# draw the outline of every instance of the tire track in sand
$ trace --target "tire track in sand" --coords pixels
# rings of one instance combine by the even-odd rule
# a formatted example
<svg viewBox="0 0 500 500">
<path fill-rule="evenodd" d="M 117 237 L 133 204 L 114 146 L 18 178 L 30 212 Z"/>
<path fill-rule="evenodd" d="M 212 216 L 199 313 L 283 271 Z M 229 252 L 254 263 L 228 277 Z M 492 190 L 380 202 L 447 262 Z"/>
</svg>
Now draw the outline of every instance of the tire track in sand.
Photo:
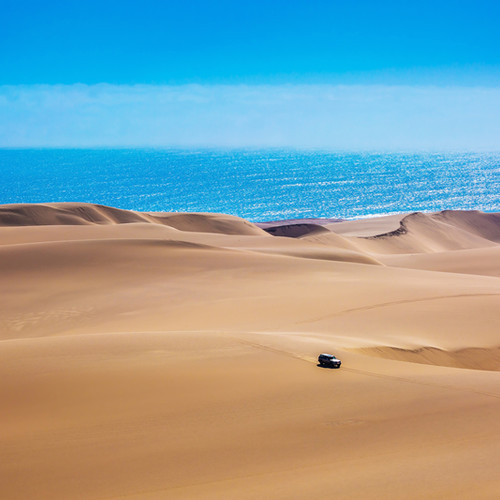
<svg viewBox="0 0 500 500">
<path fill-rule="evenodd" d="M 439 388 L 441 389 L 472 393 L 493 398 L 500 400 L 500 394 L 480 390 L 430 382 L 426 382 L 410 378 L 370 371 L 356 368 L 346 367 L 343 364 L 341 370 L 360 375 L 396 381 L 424 386 Z M 316 358 L 285 350 L 276 348 L 255 342 L 244 340 L 233 334 L 228 334 L 240 343 L 258 349 L 263 350 L 303 361 L 309 363 L 317 364 Z"/>
<path fill-rule="evenodd" d="M 493 296 L 500 296 L 500 293 L 479 293 L 475 294 L 467 294 L 445 295 L 426 297 L 414 299 L 406 299 L 386 302 L 370 305 L 353 308 L 342 310 L 322 316 L 306 320 L 296 322 L 297 325 L 314 323 L 335 317 L 356 312 L 371 310 L 377 309 L 394 305 L 398 305 L 435 300 L 441 300 L 453 298 L 478 297 Z"/>
</svg>

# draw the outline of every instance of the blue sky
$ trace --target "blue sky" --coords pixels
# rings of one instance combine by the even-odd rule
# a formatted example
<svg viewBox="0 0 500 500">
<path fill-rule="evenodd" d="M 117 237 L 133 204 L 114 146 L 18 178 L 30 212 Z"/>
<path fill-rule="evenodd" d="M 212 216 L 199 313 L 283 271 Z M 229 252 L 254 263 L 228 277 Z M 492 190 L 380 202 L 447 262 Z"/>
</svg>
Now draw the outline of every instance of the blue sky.
<svg viewBox="0 0 500 500">
<path fill-rule="evenodd" d="M 500 1 L 377 1 L 187 0 L 149 1 L 47 1 L 0 0 L 0 146 L 44 145 L 180 145 L 188 143 L 208 145 L 312 145 L 337 148 L 343 142 L 348 147 L 371 148 L 382 123 L 392 138 L 380 137 L 379 148 L 454 148 L 458 142 L 466 148 L 499 149 L 495 136 L 500 125 L 492 110 L 497 110 L 500 81 Z M 203 95 L 206 103 L 197 107 L 192 104 L 193 87 Z M 343 104 L 333 108 L 330 99 L 333 91 L 346 99 Z M 114 128 L 110 108 L 126 122 Z M 189 128 L 183 134 L 168 124 L 178 122 Z M 366 107 L 357 104 L 367 95 L 372 104 Z M 274 131 L 262 138 L 262 129 Z M 399 130 L 407 130 L 407 136 L 395 134 Z M 161 107 L 154 104 L 163 95 Z M 143 103 L 137 108 L 138 95 Z"/>
<path fill-rule="evenodd" d="M 386 83 L 488 84 L 500 82 L 500 3 L 496 0 L 432 0 L 407 1 L 367 0 L 336 1 L 332 0 L 189 0 L 51 1 L 1 0 L 0 43 L 2 65 L 0 84 L 73 83 L 155 84 L 210 83 L 328 82 L 347 83 L 351 81 Z"/>
</svg>

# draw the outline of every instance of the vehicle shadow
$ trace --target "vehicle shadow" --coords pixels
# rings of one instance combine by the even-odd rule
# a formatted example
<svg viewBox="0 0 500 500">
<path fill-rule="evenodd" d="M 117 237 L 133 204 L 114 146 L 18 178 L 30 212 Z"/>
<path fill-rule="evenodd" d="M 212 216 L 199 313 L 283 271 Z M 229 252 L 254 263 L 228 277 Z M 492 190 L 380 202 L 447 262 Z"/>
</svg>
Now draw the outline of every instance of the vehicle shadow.
<svg viewBox="0 0 500 500">
<path fill-rule="evenodd" d="M 316 366 L 320 368 L 332 370 L 330 369 L 338 369 L 341 367 L 339 366 L 333 366 L 323 365 L 318 363 Z"/>
</svg>

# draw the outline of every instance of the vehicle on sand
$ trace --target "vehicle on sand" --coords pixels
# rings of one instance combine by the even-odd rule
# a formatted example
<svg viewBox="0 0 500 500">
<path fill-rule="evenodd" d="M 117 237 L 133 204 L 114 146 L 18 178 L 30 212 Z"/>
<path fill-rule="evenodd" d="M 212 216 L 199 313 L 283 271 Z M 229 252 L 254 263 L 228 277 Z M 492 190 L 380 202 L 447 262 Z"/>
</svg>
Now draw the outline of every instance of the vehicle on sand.
<svg viewBox="0 0 500 500">
<path fill-rule="evenodd" d="M 340 368 L 341 364 L 341 360 L 340 360 L 333 355 L 331 354 L 321 353 L 318 358 L 319 365 L 323 367 Z"/>
</svg>

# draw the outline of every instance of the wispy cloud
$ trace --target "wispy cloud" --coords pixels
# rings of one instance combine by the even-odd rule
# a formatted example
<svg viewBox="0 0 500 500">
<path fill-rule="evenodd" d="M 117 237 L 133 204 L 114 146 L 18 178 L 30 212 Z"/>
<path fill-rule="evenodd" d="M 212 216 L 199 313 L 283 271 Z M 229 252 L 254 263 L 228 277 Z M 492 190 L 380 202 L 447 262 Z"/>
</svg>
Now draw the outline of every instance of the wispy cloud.
<svg viewBox="0 0 500 500">
<path fill-rule="evenodd" d="M 352 85 L 227 85 L 133 86 L 100 84 L 96 85 L 68 85 L 0 86 L 0 147 L 47 146 L 179 146 L 249 147 L 286 146 L 349 149 L 500 149 L 500 88 L 458 87 Z"/>
</svg>

